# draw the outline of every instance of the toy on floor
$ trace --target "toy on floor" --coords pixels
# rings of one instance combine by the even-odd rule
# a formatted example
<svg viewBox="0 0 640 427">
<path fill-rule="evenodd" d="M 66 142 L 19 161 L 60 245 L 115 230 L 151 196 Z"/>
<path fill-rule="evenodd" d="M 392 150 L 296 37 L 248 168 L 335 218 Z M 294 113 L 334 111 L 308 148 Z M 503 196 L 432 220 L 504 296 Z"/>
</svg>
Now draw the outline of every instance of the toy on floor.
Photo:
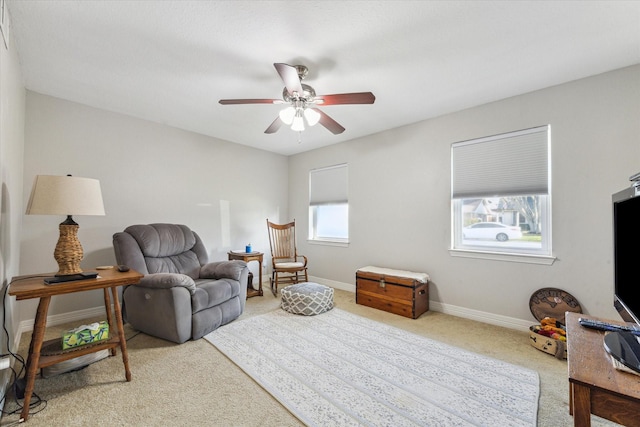
<svg viewBox="0 0 640 427">
<path fill-rule="evenodd" d="M 530 326 L 530 344 L 541 351 L 554 355 L 557 359 L 566 359 L 566 341 L 567 341 L 564 316 L 566 312 L 572 312 L 581 313 L 581 307 L 578 301 L 570 294 L 560 289 L 554 288 L 543 288 L 533 293 L 529 302 L 531 313 L 541 324 Z"/>
</svg>

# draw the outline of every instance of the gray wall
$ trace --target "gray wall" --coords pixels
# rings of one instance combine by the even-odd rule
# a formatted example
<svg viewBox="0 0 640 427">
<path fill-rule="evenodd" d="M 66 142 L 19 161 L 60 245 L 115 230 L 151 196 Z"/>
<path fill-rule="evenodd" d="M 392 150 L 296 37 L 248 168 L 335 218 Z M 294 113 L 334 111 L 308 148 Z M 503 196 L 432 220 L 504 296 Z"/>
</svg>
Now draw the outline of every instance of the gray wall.
<svg viewBox="0 0 640 427">
<path fill-rule="evenodd" d="M 4 332 L 0 332 L 0 351 L 5 354 L 8 346 L 15 352 L 15 328 L 19 319 L 14 298 L 4 298 L 8 284 L 19 272 L 20 237 L 22 226 L 23 203 L 22 198 L 23 180 L 22 176 L 24 136 L 24 116 L 25 90 L 22 84 L 18 57 L 12 40 L 10 40 L 7 49 L 0 39 L 0 182 L 0 288 L 2 303 L 0 310 L 0 318 L 4 322 L 9 335 L 8 341 Z M 5 370 L 0 373 L 0 389 L 4 390 L 10 378 L 10 370 Z"/>
<path fill-rule="evenodd" d="M 316 280 L 352 289 L 356 269 L 369 264 L 430 273 L 432 309 L 521 329 L 533 321 L 527 304 L 532 293 L 543 286 L 565 288 L 581 302 L 584 312 L 617 319 L 612 307 L 612 279 L 611 194 L 628 185 L 628 176 L 640 170 L 640 66 L 635 66 L 478 107 L 287 158 L 278 155 L 30 92 L 27 93 L 23 198 L 25 204 L 35 174 L 70 174 L 100 179 L 107 212 L 106 217 L 78 217 L 86 267 L 114 263 L 110 236 L 130 224 L 164 221 L 186 222 L 202 235 L 213 259 L 225 259 L 227 249 L 242 248 L 248 242 L 268 253 L 265 218 L 283 221 L 296 218 L 299 229 L 299 249 L 310 258 L 310 275 Z M 450 242 L 450 146 L 453 142 L 546 124 L 551 124 L 552 160 L 553 251 L 558 260 L 551 266 L 451 257 L 448 250 Z M 310 244 L 306 241 L 309 169 L 349 162 L 350 234 L 352 244 L 345 248 Z M 24 216 L 20 270 L 22 274 L 56 270 L 52 254 L 61 217 Z M 55 298 L 50 311 L 54 316 L 101 307 L 100 293 Z M 23 303 L 22 320 L 32 319 L 36 304 Z M 221 216 L 221 203 L 229 205 L 229 227 Z"/>
<path fill-rule="evenodd" d="M 243 146 L 158 124 L 27 91 L 24 166 L 23 213 L 36 175 L 71 175 L 99 179 L 107 216 L 74 216 L 79 225 L 79 237 L 84 249 L 83 269 L 116 263 L 112 245 L 112 234 L 134 223 L 173 222 L 186 224 L 199 234 L 207 247 L 211 260 L 224 260 L 228 250 L 243 248 L 250 241 L 256 250 L 268 251 L 266 218 L 278 219 L 287 215 L 288 165 L 287 157 Z M 53 253 L 58 237 L 58 224 L 66 218 L 57 216 L 25 215 L 20 258 L 20 273 L 25 274 L 58 271 Z M 50 316 L 102 306 L 102 292 L 94 292 L 60 296 L 52 300 L 49 312 Z M 23 302 L 22 320 L 34 318 L 36 301 Z M 251 263 L 251 267 L 257 274 L 257 263 Z"/>
<path fill-rule="evenodd" d="M 350 243 L 348 248 L 310 244 L 300 238 L 299 250 L 310 259 L 310 275 L 353 286 L 355 272 L 360 266 L 373 265 L 430 273 L 431 279 L 430 295 L 433 308 L 458 315 L 521 328 L 534 321 L 528 305 L 532 292 L 544 287 L 557 287 L 568 291 L 580 301 L 584 312 L 611 318 L 619 318 L 611 306 L 613 293 L 611 194 L 629 185 L 628 176 L 640 171 L 640 69 L 639 65 L 477 107 L 363 138 L 290 157 L 289 211 L 302 231 L 308 228 L 308 173 L 310 169 L 346 162 L 349 166 Z M 551 124 L 552 182 L 552 238 L 555 263 L 549 266 L 490 260 L 459 258 L 450 256 L 450 145 L 455 142 L 547 124 Z"/>
</svg>

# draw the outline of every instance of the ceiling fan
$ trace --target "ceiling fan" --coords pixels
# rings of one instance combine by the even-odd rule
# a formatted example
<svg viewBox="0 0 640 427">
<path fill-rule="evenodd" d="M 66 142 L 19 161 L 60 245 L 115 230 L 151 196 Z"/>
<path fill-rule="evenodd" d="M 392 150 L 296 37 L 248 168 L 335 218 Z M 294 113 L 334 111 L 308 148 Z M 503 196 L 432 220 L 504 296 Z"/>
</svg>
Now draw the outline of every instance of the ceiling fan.
<svg viewBox="0 0 640 427">
<path fill-rule="evenodd" d="M 309 72 L 305 65 L 290 65 L 282 63 L 273 63 L 285 85 L 282 95 L 282 99 L 222 99 L 218 102 L 223 105 L 246 104 L 289 104 L 289 106 L 282 110 L 270 126 L 264 132 L 270 134 L 277 132 L 283 124 L 290 125 L 292 130 L 301 132 L 305 129 L 304 124 L 311 126 L 319 123 L 334 134 L 340 134 L 346 129 L 325 113 L 315 106 L 320 106 L 354 104 L 374 104 L 375 96 L 370 92 L 364 92 L 324 95 L 317 95 L 312 87 L 301 82 Z"/>
</svg>

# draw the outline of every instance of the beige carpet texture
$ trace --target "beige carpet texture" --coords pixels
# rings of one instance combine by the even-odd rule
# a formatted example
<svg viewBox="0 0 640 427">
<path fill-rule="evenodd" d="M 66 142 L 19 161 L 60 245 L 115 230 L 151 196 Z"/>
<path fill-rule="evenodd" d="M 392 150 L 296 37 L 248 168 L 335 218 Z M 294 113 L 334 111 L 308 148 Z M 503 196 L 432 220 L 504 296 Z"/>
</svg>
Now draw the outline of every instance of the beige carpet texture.
<svg viewBox="0 0 640 427">
<path fill-rule="evenodd" d="M 274 398 L 225 356 L 204 339 L 176 344 L 142 334 L 125 325 L 132 381 L 125 381 L 121 354 L 101 360 L 81 370 L 36 380 L 35 393 L 44 402 L 32 409 L 27 426 L 265 426 L 282 427 L 303 425 Z M 415 320 L 355 304 L 355 294 L 335 289 L 335 306 L 343 310 L 454 346 L 534 370 L 539 373 L 541 390 L 538 413 L 538 426 L 553 427 L 574 425 L 568 410 L 569 391 L 566 362 L 533 348 L 529 343 L 528 333 L 499 327 L 430 311 Z M 245 312 L 239 319 L 244 319 L 279 309 L 280 299 L 267 291 L 264 295 L 248 299 Z M 48 327 L 46 339 L 61 336 L 62 331 L 79 325 L 73 324 Z M 25 333 L 21 338 L 19 352 L 25 359 L 32 333 Z M 9 426 L 18 423 L 19 413 L 2 416 L 0 426 Z M 592 416 L 592 426 L 613 426 L 617 424 Z M 17 409 L 12 396 L 7 396 L 5 411 Z M 32 402 L 39 401 L 34 395 Z"/>
</svg>

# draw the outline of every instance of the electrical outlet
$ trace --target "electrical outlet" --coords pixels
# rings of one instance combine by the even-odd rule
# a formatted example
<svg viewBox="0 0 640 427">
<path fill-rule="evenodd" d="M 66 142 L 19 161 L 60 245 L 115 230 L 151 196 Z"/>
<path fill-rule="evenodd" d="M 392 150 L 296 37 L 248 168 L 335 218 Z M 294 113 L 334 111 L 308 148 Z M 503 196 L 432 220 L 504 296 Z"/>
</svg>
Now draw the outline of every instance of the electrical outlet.
<svg viewBox="0 0 640 427">
<path fill-rule="evenodd" d="M 10 368 L 10 363 L 11 361 L 9 356 L 7 356 L 0 359 L 0 370 L 4 370 Z"/>
</svg>

